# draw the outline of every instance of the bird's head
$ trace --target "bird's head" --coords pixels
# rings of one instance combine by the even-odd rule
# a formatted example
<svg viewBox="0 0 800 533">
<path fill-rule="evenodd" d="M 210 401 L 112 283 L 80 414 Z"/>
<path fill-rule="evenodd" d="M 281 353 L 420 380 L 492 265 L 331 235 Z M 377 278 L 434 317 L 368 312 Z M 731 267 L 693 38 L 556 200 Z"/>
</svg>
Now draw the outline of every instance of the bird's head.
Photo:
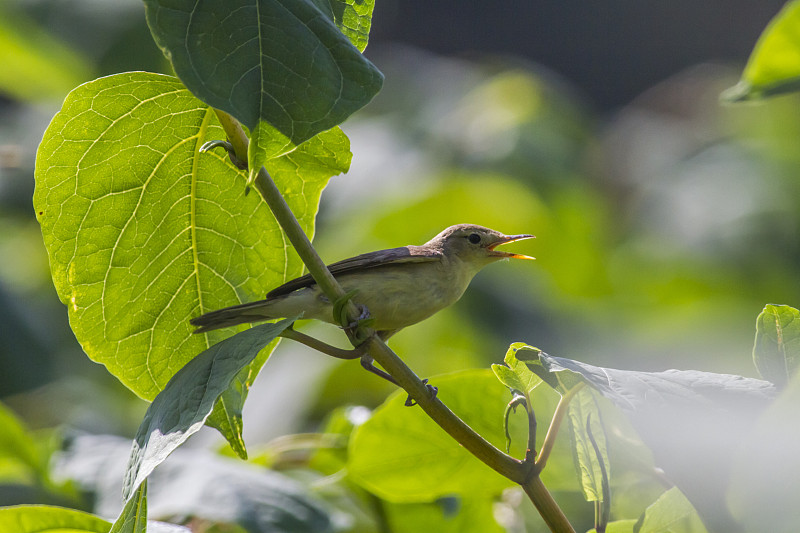
<svg viewBox="0 0 800 533">
<path fill-rule="evenodd" d="M 463 262 L 475 265 L 479 269 L 492 262 L 502 259 L 513 258 L 533 260 L 535 258 L 524 255 L 501 251 L 494 249 L 499 245 L 525 239 L 534 238 L 534 236 L 528 234 L 512 235 L 505 235 L 497 231 L 481 226 L 469 224 L 461 224 L 447 228 L 426 244 L 429 246 L 433 246 L 439 249 L 449 258 L 457 258 Z"/>
</svg>

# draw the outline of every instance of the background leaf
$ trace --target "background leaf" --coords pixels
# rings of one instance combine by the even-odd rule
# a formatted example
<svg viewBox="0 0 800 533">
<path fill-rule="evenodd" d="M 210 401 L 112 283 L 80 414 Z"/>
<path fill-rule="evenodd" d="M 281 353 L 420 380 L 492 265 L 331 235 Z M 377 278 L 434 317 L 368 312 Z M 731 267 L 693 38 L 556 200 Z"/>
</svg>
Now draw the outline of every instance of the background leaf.
<svg viewBox="0 0 800 533">
<path fill-rule="evenodd" d="M 63 42 L 44 30 L 14 7 L 12 2 L 3 2 L 0 6 L 0 63 L 3 67 L 0 71 L 0 92 L 21 100 L 34 101 L 50 98 L 59 98 L 79 84 L 90 78 L 93 69 L 88 60 Z"/>
<path fill-rule="evenodd" d="M 301 273 L 301 264 L 258 194 L 244 195 L 244 174 L 234 170 L 224 154 L 198 154 L 199 147 L 207 140 L 225 138 L 212 111 L 189 93 L 175 77 L 145 73 L 125 73 L 95 80 L 73 91 L 51 123 L 37 153 L 34 205 L 48 251 L 53 279 L 61 301 L 68 306 L 71 327 L 89 358 L 106 366 L 111 373 L 142 398 L 152 399 L 186 361 L 229 334 L 221 331 L 194 336 L 188 319 L 210 310 L 259 298 L 269 289 Z M 330 176 L 346 170 L 350 163 L 349 143 L 338 127 L 310 140 L 292 153 L 269 162 L 269 170 L 306 232 L 312 234 L 319 196 Z M 265 354 L 254 361 L 249 383 L 264 360 Z"/>
<path fill-rule="evenodd" d="M 247 531 L 278 533 L 331 533 L 334 529 L 330 511 L 313 491 L 291 477 L 268 469 L 199 449 L 184 448 L 176 450 L 148 479 L 148 513 L 151 518 L 166 520 L 176 516 L 187 517 L 218 524 L 223 531 L 238 531 L 237 526 Z M 76 438 L 58 460 L 57 469 L 61 476 L 73 479 L 84 491 L 94 495 L 97 513 L 115 515 L 122 508 L 119 487 L 130 447 L 127 439 L 109 436 L 84 435 Z M 155 524 L 151 519 L 148 528 Z"/>
<path fill-rule="evenodd" d="M 796 372 L 800 361 L 800 311 L 789 306 L 775 305 L 770 304 L 759 314 L 756 324 L 756 336 L 753 351 L 754 364 L 762 377 L 780 387 L 784 387 Z"/>
<path fill-rule="evenodd" d="M 126 499 L 168 455 L 202 427 L 220 395 L 230 387 L 232 381 L 269 343 L 294 322 L 294 318 L 277 322 L 258 325 L 216 344 L 193 359 L 177 372 L 164 389 L 149 406 L 135 438 L 125 482 L 124 495 Z"/>
<path fill-rule="evenodd" d="M 735 86 L 723 93 L 722 99 L 733 102 L 761 99 L 773 95 L 797 91 L 800 87 L 800 0 L 791 0 L 784 7 L 779 14 L 775 16 L 759 38 L 744 70 L 741 81 Z"/>
<path fill-rule="evenodd" d="M 12 507 L 0 508 L 0 533 L 61 533 L 65 532 L 76 533 L 108 533 L 110 526 L 109 522 L 93 515 L 76 510 L 38 505 L 25 505 Z"/>
<path fill-rule="evenodd" d="M 330 10 L 319 10 L 321 4 L 306 0 L 236 0 L 223 3 L 166 0 L 145 0 L 148 24 L 156 42 L 170 60 L 178 76 L 195 95 L 208 104 L 231 114 L 252 131 L 263 121 L 268 122 L 296 145 L 343 122 L 348 116 L 368 103 L 381 87 L 384 76 L 359 51 L 329 17 L 334 12 L 342 15 L 338 22 L 346 26 L 358 26 L 362 35 L 370 10 L 361 11 L 354 17 L 355 9 L 344 9 L 347 3 L 329 2 Z M 363 35 L 356 40 L 365 46 Z"/>
<path fill-rule="evenodd" d="M 800 517 L 800 512 L 795 495 L 800 493 L 800 457 L 797 450 L 797 444 L 800 440 L 800 379 L 796 374 L 772 406 L 743 435 L 743 444 L 736 454 L 728 498 L 729 506 L 735 516 L 745 527 L 746 531 L 768 531 L 772 533 L 789 533 L 795 530 Z"/>
<path fill-rule="evenodd" d="M 634 533 L 706 533 L 707 531 L 691 504 L 677 487 L 673 487 L 660 496 L 656 501 L 645 510 L 633 529 Z"/>
<path fill-rule="evenodd" d="M 465 493 L 498 494 L 513 483 L 482 464 L 419 410 L 404 407 L 406 393 L 398 391 L 376 410 L 369 420 L 356 429 L 350 443 L 347 468 L 350 476 L 367 489 L 392 502 L 427 502 L 437 498 Z M 502 414 L 509 398 L 508 392 L 488 370 L 475 370 L 434 377 L 429 381 L 438 387 L 442 401 L 476 431 L 500 449 L 506 447 Z M 512 435 L 525 435 L 522 425 L 524 416 L 511 419 Z M 512 450 L 518 458 L 524 454 L 525 437 L 515 440 Z"/>
<path fill-rule="evenodd" d="M 569 379 L 581 379 L 625 412 L 643 440 L 653 452 L 656 463 L 690 500 L 710 530 L 742 531 L 731 516 L 724 498 L 732 468 L 733 456 L 741 444 L 742 428 L 749 428 L 775 397 L 775 387 L 770 382 L 738 376 L 695 371 L 668 370 L 663 372 L 640 372 L 599 367 L 572 360 L 550 356 L 540 351 L 537 361 L 530 362 L 531 369 L 546 381 L 552 382 L 555 374 L 559 382 Z"/>
</svg>

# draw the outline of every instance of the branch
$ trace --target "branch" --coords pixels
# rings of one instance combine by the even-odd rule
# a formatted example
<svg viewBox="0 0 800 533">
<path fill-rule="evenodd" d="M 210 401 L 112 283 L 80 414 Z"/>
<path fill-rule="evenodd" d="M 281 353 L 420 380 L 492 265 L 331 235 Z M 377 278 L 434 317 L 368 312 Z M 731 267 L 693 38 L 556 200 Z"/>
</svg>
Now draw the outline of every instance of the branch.
<svg viewBox="0 0 800 533">
<path fill-rule="evenodd" d="M 549 516 L 543 515 L 553 531 L 570 532 L 572 528 L 536 475 L 530 476 L 531 469 L 520 461 L 504 453 L 478 434 L 448 408 L 437 398 L 431 396 L 427 387 L 414 373 L 375 333 L 371 328 L 361 328 L 368 339 L 358 346 L 382 366 L 417 403 L 429 417 L 472 454 L 500 474 L 521 485 L 532 499 L 543 498 L 541 502 L 534 500 L 534 505 Z M 259 171 L 255 181 L 255 187 L 267 203 L 291 243 L 321 289 L 332 302 L 345 298 L 345 293 L 319 256 L 267 171 L 263 166 Z M 214 109 L 239 159 L 246 161 L 249 141 L 240 124 L 227 113 Z M 360 314 L 352 300 L 345 303 L 345 311 L 351 321 L 355 321 Z"/>
</svg>

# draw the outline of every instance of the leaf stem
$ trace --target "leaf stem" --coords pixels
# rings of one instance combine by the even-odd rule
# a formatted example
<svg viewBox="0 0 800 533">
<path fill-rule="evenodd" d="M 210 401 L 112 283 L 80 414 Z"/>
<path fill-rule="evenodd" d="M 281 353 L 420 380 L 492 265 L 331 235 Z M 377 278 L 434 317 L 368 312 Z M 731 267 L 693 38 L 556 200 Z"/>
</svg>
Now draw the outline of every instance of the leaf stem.
<svg viewBox="0 0 800 533">
<path fill-rule="evenodd" d="M 536 469 L 540 473 L 544 468 L 554 446 L 556 437 L 561 424 L 567 412 L 571 400 L 574 396 L 585 384 L 581 382 L 574 387 L 565 392 L 561 397 L 555 411 L 543 443 L 541 451 L 535 463 Z"/>
<path fill-rule="evenodd" d="M 506 454 L 478 434 L 430 392 L 425 384 L 369 327 L 361 327 L 362 333 L 368 337 L 358 348 L 363 350 L 384 368 L 422 409 L 435 422 L 473 455 L 497 472 L 515 482 L 521 484 L 541 513 L 554 532 L 573 532 L 572 528 L 536 474 L 532 476 L 530 466 Z M 255 187 L 267 203 L 286 235 L 318 285 L 331 301 L 341 300 L 346 294 L 322 261 L 266 169 L 261 167 L 255 181 Z M 227 113 L 214 109 L 239 159 L 246 160 L 249 141 L 240 124 Z M 345 311 L 350 321 L 356 321 L 360 313 L 355 304 L 348 299 L 345 303 Z"/>
</svg>

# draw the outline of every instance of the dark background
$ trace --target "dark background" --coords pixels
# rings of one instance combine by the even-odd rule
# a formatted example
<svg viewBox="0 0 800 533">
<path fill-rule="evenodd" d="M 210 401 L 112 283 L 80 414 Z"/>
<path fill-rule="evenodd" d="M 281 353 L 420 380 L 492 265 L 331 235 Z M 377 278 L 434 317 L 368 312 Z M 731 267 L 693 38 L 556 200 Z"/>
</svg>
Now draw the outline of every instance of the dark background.
<svg viewBox="0 0 800 533">
<path fill-rule="evenodd" d="M 369 46 L 376 47 L 392 42 L 409 44 L 443 55 L 501 54 L 522 57 L 551 69 L 585 92 L 584 97 L 601 111 L 625 104 L 650 86 L 690 66 L 709 61 L 743 65 L 763 29 L 784 3 L 776 0 L 686 1 L 655 2 L 623 0 L 616 2 L 568 1 L 541 1 L 481 2 L 410 0 L 377 0 Z"/>
</svg>

